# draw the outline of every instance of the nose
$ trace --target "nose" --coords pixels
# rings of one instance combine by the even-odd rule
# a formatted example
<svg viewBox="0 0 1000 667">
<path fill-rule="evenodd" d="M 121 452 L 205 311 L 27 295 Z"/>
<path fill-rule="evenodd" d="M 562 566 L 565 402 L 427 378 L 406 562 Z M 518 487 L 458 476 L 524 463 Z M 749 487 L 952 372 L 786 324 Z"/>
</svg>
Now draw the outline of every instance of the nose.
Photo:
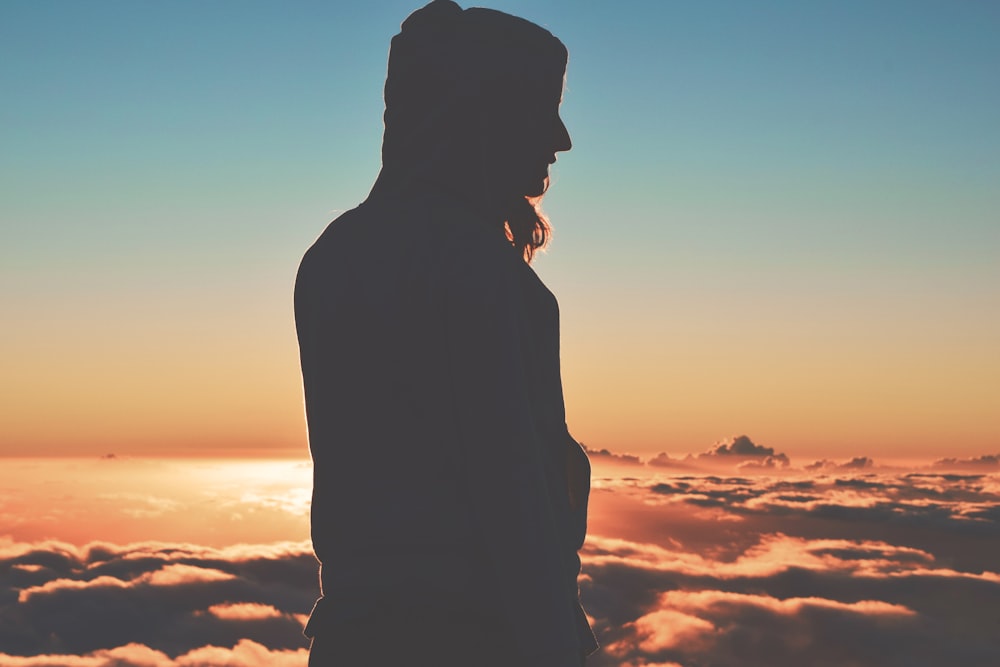
<svg viewBox="0 0 1000 667">
<path fill-rule="evenodd" d="M 569 151 L 572 147 L 572 142 L 568 131 L 561 117 L 557 117 L 555 144 L 553 148 L 553 152 L 562 152 Z"/>
</svg>

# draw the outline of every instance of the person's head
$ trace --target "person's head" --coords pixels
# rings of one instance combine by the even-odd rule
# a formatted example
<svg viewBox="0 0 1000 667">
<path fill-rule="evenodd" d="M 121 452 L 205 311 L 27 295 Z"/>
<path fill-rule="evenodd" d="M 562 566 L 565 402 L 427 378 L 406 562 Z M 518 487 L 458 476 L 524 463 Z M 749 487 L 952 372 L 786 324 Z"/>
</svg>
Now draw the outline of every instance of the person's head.
<svg viewBox="0 0 1000 667">
<path fill-rule="evenodd" d="M 527 259 L 546 242 L 550 228 L 537 207 L 548 181 L 548 168 L 557 153 L 571 148 L 570 137 L 558 114 L 567 60 L 567 49 L 551 33 L 527 20 L 480 7 L 463 10 L 451 0 L 435 0 L 408 17 L 392 41 L 385 91 L 385 131 L 382 153 L 385 179 L 447 189 L 453 196 L 466 198 L 487 209 L 488 217 L 506 225 L 512 241 Z"/>
</svg>

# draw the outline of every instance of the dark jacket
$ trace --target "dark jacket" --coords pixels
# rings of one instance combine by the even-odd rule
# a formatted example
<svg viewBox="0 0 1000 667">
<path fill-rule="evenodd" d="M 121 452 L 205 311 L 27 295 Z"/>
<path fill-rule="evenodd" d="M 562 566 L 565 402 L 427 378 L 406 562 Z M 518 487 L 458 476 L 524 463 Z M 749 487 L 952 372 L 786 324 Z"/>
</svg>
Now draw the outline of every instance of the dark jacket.
<svg viewBox="0 0 1000 667">
<path fill-rule="evenodd" d="M 573 665 L 597 647 L 578 599 L 579 549 L 584 542 L 590 468 L 585 453 L 567 432 L 560 377 L 558 307 L 555 299 L 502 234 L 447 197 L 377 188 L 365 203 L 335 220 L 303 257 L 296 282 L 295 305 L 314 477 L 311 538 L 322 567 L 322 597 L 307 631 L 320 634 L 324 624 L 353 620 L 388 606 L 443 606 L 476 615 L 509 631 L 512 645 L 528 664 Z"/>
</svg>

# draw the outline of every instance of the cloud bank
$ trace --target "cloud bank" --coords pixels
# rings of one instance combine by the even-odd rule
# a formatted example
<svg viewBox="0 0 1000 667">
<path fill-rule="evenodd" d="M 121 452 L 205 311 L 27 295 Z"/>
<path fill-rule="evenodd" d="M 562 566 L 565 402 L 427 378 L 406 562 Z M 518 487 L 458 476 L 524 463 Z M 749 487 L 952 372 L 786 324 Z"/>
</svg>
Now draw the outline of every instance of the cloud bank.
<svg viewBox="0 0 1000 667">
<path fill-rule="evenodd" d="M 891 471 L 863 464 L 826 466 L 812 472 L 756 469 L 750 474 L 708 474 L 664 467 L 655 475 L 631 476 L 632 463 L 620 476 L 596 480 L 591 501 L 590 534 L 582 554 L 581 591 L 603 647 L 587 667 L 737 666 L 936 667 L 951 665 L 997 667 L 1000 659 L 1000 474 L 991 472 Z M 0 539 L 0 666 L 150 667 L 306 665 L 306 641 L 300 632 L 317 592 L 317 565 L 306 540 L 212 547 L 175 541 L 69 543 L 64 541 Z M 728 459 L 748 446 L 722 442 L 710 456 Z M 751 442 L 758 463 L 776 455 Z M 150 502 L 136 495 L 135 508 L 150 507 Z"/>
<path fill-rule="evenodd" d="M 50 656 L 52 664 L 217 664 L 210 661 L 198 663 L 210 654 L 219 656 L 218 664 L 295 664 L 308 642 L 300 633 L 316 596 L 317 564 L 308 543 L 279 543 L 264 545 L 238 545 L 220 549 L 185 544 L 149 542 L 124 545 L 96 542 L 81 547 L 59 542 L 20 543 L 0 540 L 0 601 L 0 664 L 47 664 L 41 656 Z M 68 663 L 64 655 L 80 656 L 81 663 Z"/>
<path fill-rule="evenodd" d="M 1000 665 L 1000 566 L 1000 480 L 997 476 L 918 473 L 884 474 L 841 471 L 836 474 L 762 477 L 737 477 L 679 474 L 598 489 L 593 533 L 585 548 L 583 592 L 605 648 L 590 664 L 601 667 L 629 665 L 740 666 L 846 665 L 881 666 Z M 627 528 L 614 520 L 627 516 L 633 520 Z M 602 512 L 602 506 L 614 506 L 612 517 Z"/>
<path fill-rule="evenodd" d="M 239 641 L 231 648 L 216 646 L 206 646 L 198 648 L 172 658 L 166 654 L 141 644 L 132 643 L 111 649 L 95 651 L 84 655 L 61 654 L 28 656 L 16 656 L 0 653 L 0 659 L 5 667 L 303 667 L 307 664 L 308 654 L 306 649 L 286 650 L 271 650 L 253 641 L 244 639 Z"/>
</svg>

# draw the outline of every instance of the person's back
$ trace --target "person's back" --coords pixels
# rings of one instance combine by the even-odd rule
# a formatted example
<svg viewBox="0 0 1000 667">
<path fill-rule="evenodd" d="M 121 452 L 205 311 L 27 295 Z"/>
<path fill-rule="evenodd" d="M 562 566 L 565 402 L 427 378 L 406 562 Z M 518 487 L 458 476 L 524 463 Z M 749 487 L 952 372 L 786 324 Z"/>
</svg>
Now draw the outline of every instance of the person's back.
<svg viewBox="0 0 1000 667">
<path fill-rule="evenodd" d="M 457 225 L 455 212 L 430 205 L 425 197 L 376 196 L 332 223 L 304 258 L 296 285 L 296 311 L 314 467 L 313 542 L 319 560 L 338 564 L 323 571 L 324 594 L 350 597 L 353 604 L 337 606 L 356 615 L 379 602 L 370 587 L 383 586 L 387 595 L 412 588 L 414 594 L 465 595 L 477 578 L 482 588 L 481 557 L 469 536 L 474 529 L 459 466 L 448 366 L 445 305 L 448 252 L 432 229 L 450 224 L 458 234 L 473 227 Z M 454 580 L 453 591 L 447 591 L 448 579 Z"/>
</svg>

